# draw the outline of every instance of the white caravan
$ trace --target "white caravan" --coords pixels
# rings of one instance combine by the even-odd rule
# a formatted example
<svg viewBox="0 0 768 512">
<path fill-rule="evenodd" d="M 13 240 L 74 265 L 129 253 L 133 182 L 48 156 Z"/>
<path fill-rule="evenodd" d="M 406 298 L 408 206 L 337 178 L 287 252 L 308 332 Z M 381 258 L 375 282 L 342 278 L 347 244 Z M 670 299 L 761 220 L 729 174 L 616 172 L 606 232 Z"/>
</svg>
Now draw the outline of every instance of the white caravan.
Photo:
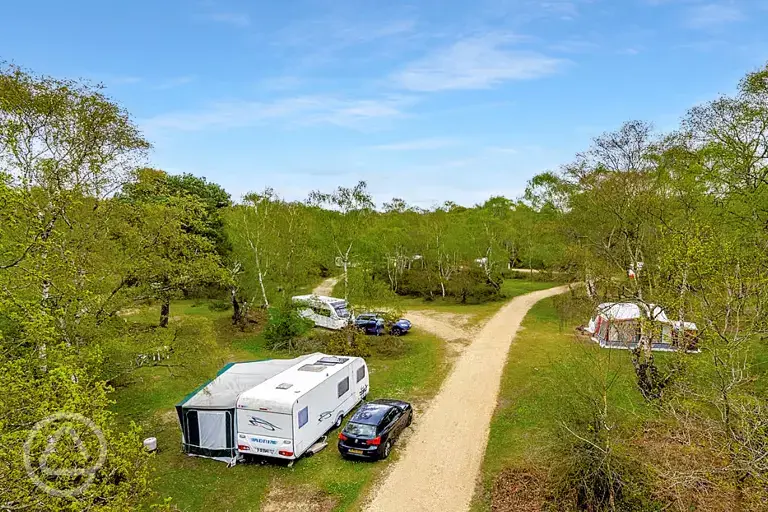
<svg viewBox="0 0 768 512">
<path fill-rule="evenodd" d="M 345 357 L 314 354 L 301 362 L 251 389 L 240 394 L 236 407 L 237 446 L 239 454 L 267 456 L 285 459 L 297 459 L 330 430 L 341 425 L 343 417 L 351 411 L 367 395 L 369 388 L 369 376 L 365 361 L 358 357 Z"/>
<path fill-rule="evenodd" d="M 342 329 L 348 325 L 351 319 L 347 302 L 343 299 L 324 296 L 311 295 L 293 296 L 293 302 L 303 306 L 298 313 L 302 316 L 314 322 L 316 326 L 337 330 Z"/>
</svg>

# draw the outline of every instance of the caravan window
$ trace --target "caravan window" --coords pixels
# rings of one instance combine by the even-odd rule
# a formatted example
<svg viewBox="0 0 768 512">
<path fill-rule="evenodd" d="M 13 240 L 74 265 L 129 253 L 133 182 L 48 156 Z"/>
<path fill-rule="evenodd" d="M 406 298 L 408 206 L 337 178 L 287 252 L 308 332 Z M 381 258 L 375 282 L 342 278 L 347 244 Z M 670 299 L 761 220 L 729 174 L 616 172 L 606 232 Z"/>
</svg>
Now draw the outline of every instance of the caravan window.
<svg viewBox="0 0 768 512">
<path fill-rule="evenodd" d="M 365 377 L 366 373 L 366 369 L 364 365 L 357 369 L 357 382 L 359 382 Z"/>
<path fill-rule="evenodd" d="M 341 397 L 349 391 L 349 378 L 347 377 L 340 381 L 338 385 L 338 397 Z"/>
<path fill-rule="evenodd" d="M 316 306 L 312 308 L 312 309 L 315 314 L 326 317 L 331 317 L 331 311 L 328 309 L 322 306 Z"/>
<path fill-rule="evenodd" d="M 298 414 L 298 427 L 301 428 L 308 422 L 308 406 L 300 410 Z"/>
</svg>

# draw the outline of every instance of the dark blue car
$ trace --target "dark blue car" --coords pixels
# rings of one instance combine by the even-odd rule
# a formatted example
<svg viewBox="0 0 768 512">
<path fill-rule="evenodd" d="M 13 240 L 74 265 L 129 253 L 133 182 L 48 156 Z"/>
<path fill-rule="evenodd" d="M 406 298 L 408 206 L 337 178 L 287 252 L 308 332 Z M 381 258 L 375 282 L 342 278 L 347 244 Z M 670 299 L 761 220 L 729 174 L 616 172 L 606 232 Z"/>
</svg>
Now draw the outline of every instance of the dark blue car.
<svg viewBox="0 0 768 512">
<path fill-rule="evenodd" d="M 362 313 L 355 318 L 355 326 L 365 332 L 366 334 L 381 335 L 388 333 L 394 336 L 400 336 L 405 334 L 411 329 L 411 322 L 405 319 L 400 319 L 390 325 L 382 315 L 375 313 Z"/>
</svg>

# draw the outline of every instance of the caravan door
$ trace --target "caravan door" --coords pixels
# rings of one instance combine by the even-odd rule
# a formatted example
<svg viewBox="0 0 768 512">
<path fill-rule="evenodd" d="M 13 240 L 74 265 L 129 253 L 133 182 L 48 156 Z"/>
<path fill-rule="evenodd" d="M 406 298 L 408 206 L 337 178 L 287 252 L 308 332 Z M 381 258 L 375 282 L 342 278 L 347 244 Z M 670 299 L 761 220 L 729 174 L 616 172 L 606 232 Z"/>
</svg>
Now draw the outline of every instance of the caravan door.
<svg viewBox="0 0 768 512">
<path fill-rule="evenodd" d="M 369 377 L 367 365 L 362 358 L 356 358 L 352 367 L 352 374 L 355 384 L 355 391 L 360 401 L 365 399 L 369 391 Z"/>
</svg>

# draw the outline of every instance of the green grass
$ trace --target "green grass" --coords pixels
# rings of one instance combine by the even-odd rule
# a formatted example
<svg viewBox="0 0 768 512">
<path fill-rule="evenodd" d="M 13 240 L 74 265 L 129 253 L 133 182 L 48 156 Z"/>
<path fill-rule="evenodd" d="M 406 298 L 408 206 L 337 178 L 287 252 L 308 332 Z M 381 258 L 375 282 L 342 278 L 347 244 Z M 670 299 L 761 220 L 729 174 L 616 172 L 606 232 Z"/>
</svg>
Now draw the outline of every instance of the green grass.
<svg viewBox="0 0 768 512">
<path fill-rule="evenodd" d="M 598 365 L 604 365 L 617 372 L 618 377 L 611 391 L 612 406 L 629 416 L 640 416 L 646 413 L 642 399 L 634 387 L 634 379 L 628 351 L 603 350 L 588 341 L 577 340 L 572 329 L 561 333 L 559 320 L 552 299 L 546 299 L 535 305 L 524 319 L 523 328 L 511 346 L 501 384 L 497 407 L 491 422 L 489 438 L 481 471 L 481 486 L 474 499 L 473 510 L 480 511 L 490 510 L 490 491 L 497 475 L 507 467 L 529 467 L 542 465 L 548 450 L 558 433 L 554 426 L 576 388 L 583 387 Z"/>
<path fill-rule="evenodd" d="M 243 334 L 229 326 L 229 312 L 213 312 L 205 305 L 194 306 L 193 301 L 179 301 L 172 304 L 170 328 L 179 328 L 192 321 L 197 329 L 180 335 L 179 343 L 199 343 L 211 348 L 193 360 L 180 362 L 186 367 L 177 369 L 145 368 L 138 372 L 129 384 L 116 390 L 112 397 L 115 401 L 114 410 L 122 421 L 135 421 L 144 427 L 146 435 L 158 437 L 159 450 L 154 460 L 157 500 L 169 497 L 180 510 L 212 512 L 230 510 L 258 510 L 271 484 L 289 487 L 304 485 L 332 496 L 338 503 L 336 510 L 348 510 L 356 507 L 363 492 L 390 462 L 372 463 L 344 461 L 340 458 L 332 438 L 327 449 L 313 457 L 301 460 L 291 468 L 269 465 L 241 465 L 228 469 L 224 463 L 183 455 L 180 445 L 181 438 L 174 407 L 185 395 L 210 378 L 227 362 L 275 357 L 292 357 L 296 355 L 268 350 L 261 335 Z M 436 393 L 448 370 L 443 341 L 414 329 L 404 340 L 406 349 L 402 355 L 389 358 L 379 357 L 366 358 L 370 368 L 371 390 L 370 398 L 390 397 L 419 402 L 430 398 Z M 130 322 L 157 323 L 158 307 L 143 309 L 128 317 Z M 397 460 L 397 451 L 390 460 Z"/>
<path fill-rule="evenodd" d="M 494 301 L 478 304 L 462 304 L 451 299 L 444 299 L 437 297 L 433 300 L 429 301 L 419 297 L 406 297 L 396 296 L 370 305 L 376 307 L 396 307 L 402 310 L 430 310 L 447 313 L 452 313 L 470 316 L 469 325 L 482 323 L 498 311 L 508 300 L 524 294 L 553 287 L 563 283 L 544 281 L 539 281 L 519 278 L 505 280 L 502 284 L 502 292 L 505 298 L 504 300 Z M 334 296 L 344 297 L 344 285 L 341 279 L 334 288 Z"/>
</svg>

